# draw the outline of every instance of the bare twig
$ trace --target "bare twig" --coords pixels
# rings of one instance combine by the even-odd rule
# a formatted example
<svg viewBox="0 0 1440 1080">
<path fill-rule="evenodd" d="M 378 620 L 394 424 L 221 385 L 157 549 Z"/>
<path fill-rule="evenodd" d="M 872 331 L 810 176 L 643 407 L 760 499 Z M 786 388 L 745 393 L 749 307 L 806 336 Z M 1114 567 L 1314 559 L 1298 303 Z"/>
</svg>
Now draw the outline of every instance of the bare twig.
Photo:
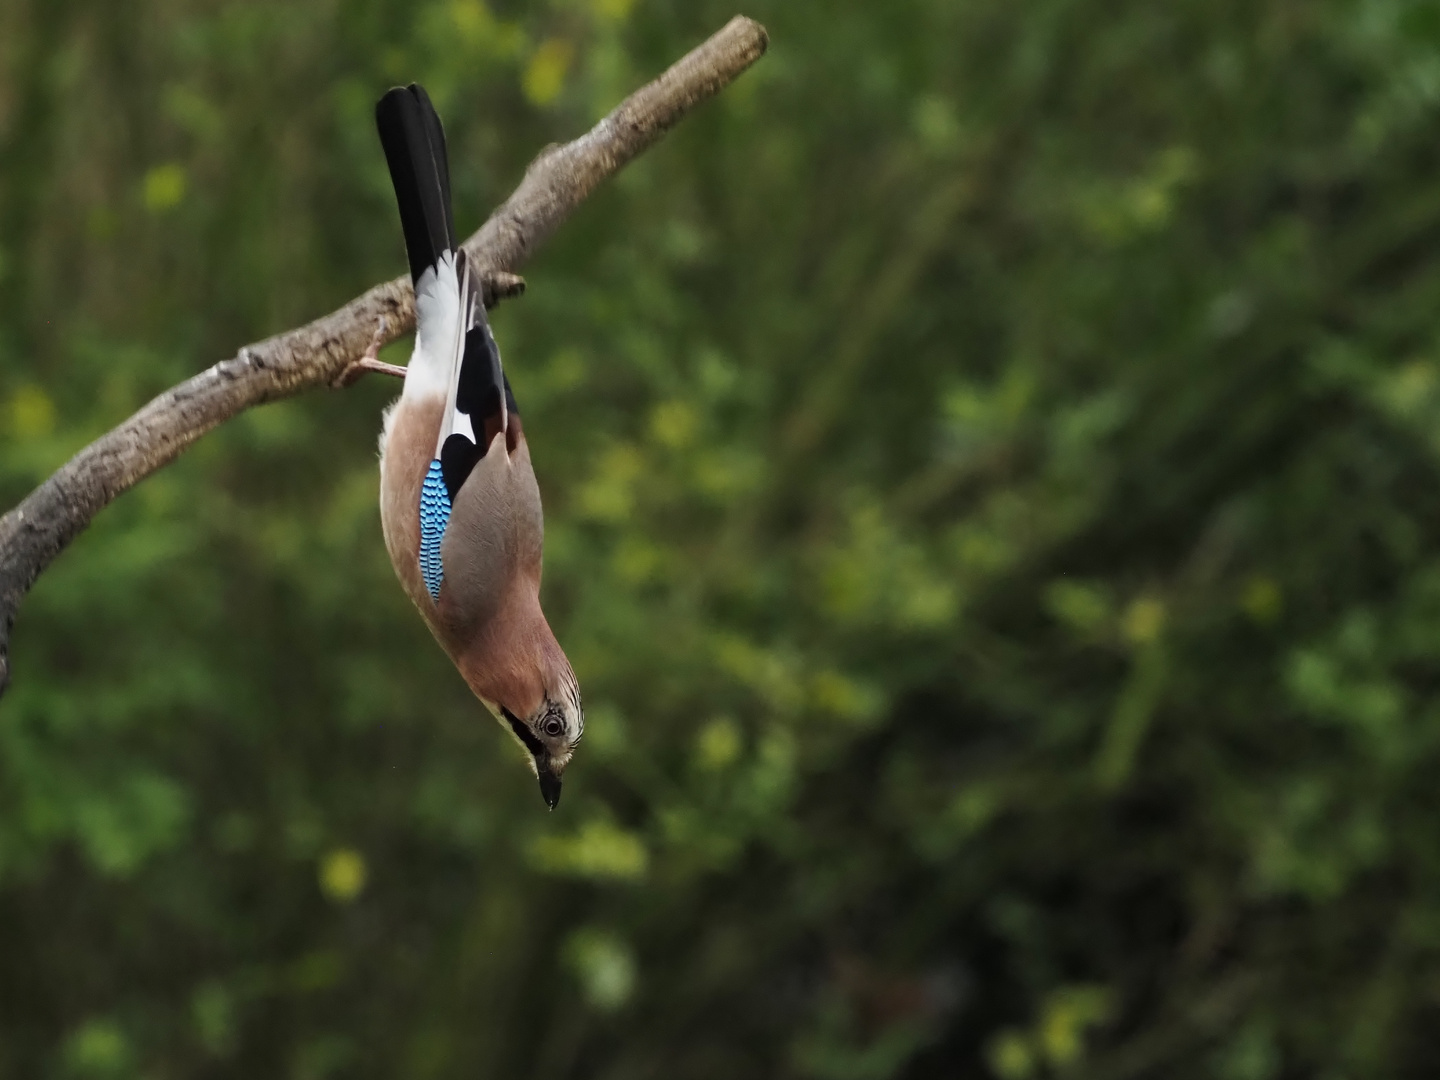
<svg viewBox="0 0 1440 1080">
<path fill-rule="evenodd" d="M 166 465 L 202 435 L 247 408 L 335 382 L 366 352 L 379 325 L 381 345 L 412 331 L 414 324 L 413 293 L 407 276 L 375 286 L 340 309 L 308 325 L 248 346 L 153 400 L 126 421 L 85 448 L 0 520 L 0 694 L 9 682 L 8 642 L 15 611 L 37 577 L 106 504 L 149 474 Z M 515 192 L 464 245 L 472 264 L 486 277 L 486 303 L 523 291 L 524 283 L 513 274 L 598 184 L 651 145 L 690 110 L 725 87 L 766 51 L 768 37 L 762 25 L 740 16 L 629 98 L 585 135 L 565 145 L 548 148 L 533 161 Z"/>
</svg>

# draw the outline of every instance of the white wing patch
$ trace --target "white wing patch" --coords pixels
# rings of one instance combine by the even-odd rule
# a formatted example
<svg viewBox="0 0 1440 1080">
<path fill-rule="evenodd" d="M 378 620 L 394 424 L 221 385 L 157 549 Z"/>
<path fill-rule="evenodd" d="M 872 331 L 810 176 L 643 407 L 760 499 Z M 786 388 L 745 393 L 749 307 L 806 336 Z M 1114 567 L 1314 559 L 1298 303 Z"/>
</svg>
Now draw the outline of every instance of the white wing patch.
<svg viewBox="0 0 1440 1080">
<path fill-rule="evenodd" d="M 436 457 L 440 457 L 440 449 L 451 434 L 460 434 L 472 444 L 478 443 L 469 416 L 457 410 L 457 396 L 464 357 L 466 334 L 473 324 L 475 306 L 479 301 L 478 293 L 472 286 L 468 262 L 462 262 L 461 277 L 456 283 L 456 297 L 455 332 L 451 347 L 450 365 L 447 376 L 444 418 L 437 442 Z M 451 265 L 452 277 L 454 265 L 452 260 Z"/>
<path fill-rule="evenodd" d="M 478 443 L 469 415 L 457 411 L 452 408 L 451 413 L 452 420 L 451 427 L 451 432 L 460 434 L 473 443 Z"/>
</svg>

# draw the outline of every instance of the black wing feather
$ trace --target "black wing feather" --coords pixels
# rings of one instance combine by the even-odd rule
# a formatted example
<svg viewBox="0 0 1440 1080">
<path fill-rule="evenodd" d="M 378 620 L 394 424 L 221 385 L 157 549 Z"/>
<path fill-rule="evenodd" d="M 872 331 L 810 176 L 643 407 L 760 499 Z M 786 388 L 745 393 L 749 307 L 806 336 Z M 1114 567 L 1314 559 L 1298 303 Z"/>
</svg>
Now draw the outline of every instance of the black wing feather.
<svg viewBox="0 0 1440 1080">
<path fill-rule="evenodd" d="M 458 497 L 460 490 L 476 464 L 484 454 L 485 447 L 480 447 L 460 433 L 453 433 L 445 439 L 440 451 L 441 473 L 453 506 Z"/>
<path fill-rule="evenodd" d="M 456 408 L 474 418 L 482 418 L 500 410 L 500 398 L 502 391 L 502 374 L 498 355 L 483 317 L 466 332 L 462 364 L 457 389 Z"/>
<path fill-rule="evenodd" d="M 479 444 L 479 456 L 483 457 L 495 435 L 505 429 L 505 415 L 506 385 L 500 357 L 473 275 L 463 275 L 470 283 L 472 303 L 470 324 L 465 335 L 456 395 L 456 410 L 468 415 Z"/>
</svg>

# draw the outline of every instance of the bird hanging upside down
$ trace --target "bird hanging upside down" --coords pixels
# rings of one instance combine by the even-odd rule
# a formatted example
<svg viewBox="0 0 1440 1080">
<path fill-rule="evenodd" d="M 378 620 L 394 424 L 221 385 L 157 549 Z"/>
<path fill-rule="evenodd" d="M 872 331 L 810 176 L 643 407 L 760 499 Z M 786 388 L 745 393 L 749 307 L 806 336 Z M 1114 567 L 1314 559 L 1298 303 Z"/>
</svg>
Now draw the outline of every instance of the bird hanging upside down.
<svg viewBox="0 0 1440 1080">
<path fill-rule="evenodd" d="M 487 320 L 479 278 L 455 240 L 445 140 L 441 123 L 423 88 L 415 85 L 389 90 L 376 106 L 376 121 L 396 194 L 416 300 L 418 330 L 401 397 L 385 412 L 381 442 L 381 516 L 386 547 L 402 585 L 474 693 L 525 748 L 548 807 L 558 804 L 562 775 L 584 731 L 578 680 L 539 607 L 543 528 L 541 502 L 520 417 Z"/>
</svg>

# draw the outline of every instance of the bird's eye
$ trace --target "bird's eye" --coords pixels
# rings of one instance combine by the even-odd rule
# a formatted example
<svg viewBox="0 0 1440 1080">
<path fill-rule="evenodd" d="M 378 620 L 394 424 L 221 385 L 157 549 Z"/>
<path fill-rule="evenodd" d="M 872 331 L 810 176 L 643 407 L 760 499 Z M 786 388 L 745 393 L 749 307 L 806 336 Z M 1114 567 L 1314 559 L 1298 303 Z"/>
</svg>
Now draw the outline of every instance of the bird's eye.
<svg viewBox="0 0 1440 1080">
<path fill-rule="evenodd" d="M 562 735 L 565 727 L 559 717 L 553 715 L 546 719 L 542 726 L 544 732 L 548 737 L 556 738 Z"/>
</svg>

